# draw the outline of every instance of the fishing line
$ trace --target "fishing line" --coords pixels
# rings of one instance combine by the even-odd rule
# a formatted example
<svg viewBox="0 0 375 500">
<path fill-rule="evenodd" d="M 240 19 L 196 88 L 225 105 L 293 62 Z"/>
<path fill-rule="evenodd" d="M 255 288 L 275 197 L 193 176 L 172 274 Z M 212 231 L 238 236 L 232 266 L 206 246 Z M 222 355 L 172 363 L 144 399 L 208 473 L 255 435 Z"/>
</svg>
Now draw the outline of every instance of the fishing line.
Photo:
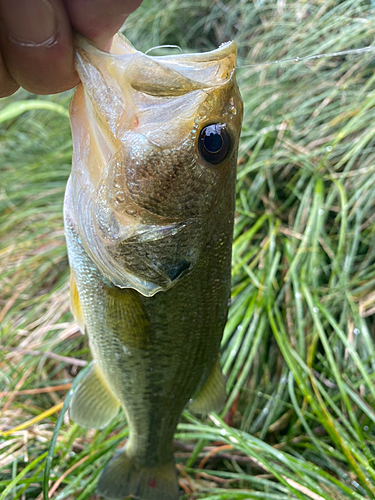
<svg viewBox="0 0 375 500">
<path fill-rule="evenodd" d="M 237 70 L 238 69 L 253 67 L 261 67 L 279 64 L 294 62 L 296 63 L 311 60 L 323 58 L 342 56 L 354 54 L 361 54 L 366 53 L 375 52 L 375 46 L 371 46 L 364 47 L 357 49 L 352 49 L 335 52 L 329 53 L 317 54 L 300 57 L 289 58 L 267 62 L 261 63 L 257 63 L 248 65 L 240 66 L 236 66 Z"/>
<path fill-rule="evenodd" d="M 149 49 L 145 52 L 145 55 L 149 54 L 152 51 L 157 49 L 166 48 L 177 48 L 182 54 L 183 52 L 182 48 L 176 45 L 158 45 L 160 46 L 156 46 Z"/>
<path fill-rule="evenodd" d="M 316 54 L 299 57 L 294 57 L 278 60 L 273 61 L 256 63 L 252 64 L 235 66 L 238 69 L 256 67 L 264 67 L 273 65 L 277 65 L 286 63 L 295 62 L 295 63 L 324 58 L 336 57 L 357 54 L 361 54 L 366 53 L 375 52 L 375 46 L 370 45 L 370 46 L 363 47 L 358 49 L 351 49 L 329 53 Z M 183 52 L 181 47 L 177 45 L 159 45 L 148 49 L 145 53 L 146 55 L 154 50 L 166 48 L 173 48 L 178 49 L 182 54 Z"/>
</svg>

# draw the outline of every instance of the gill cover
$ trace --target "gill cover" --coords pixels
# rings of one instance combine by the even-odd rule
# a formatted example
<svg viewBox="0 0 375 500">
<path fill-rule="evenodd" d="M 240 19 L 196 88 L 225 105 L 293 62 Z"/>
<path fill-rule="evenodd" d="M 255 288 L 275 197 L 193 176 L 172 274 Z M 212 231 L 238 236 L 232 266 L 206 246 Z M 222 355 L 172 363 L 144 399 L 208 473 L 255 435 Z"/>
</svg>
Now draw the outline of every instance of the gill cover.
<svg viewBox="0 0 375 500">
<path fill-rule="evenodd" d="M 151 57 L 135 50 L 126 39 L 116 36 L 110 53 L 102 52 L 84 38 L 77 37 L 76 67 L 82 83 L 78 87 L 70 108 L 73 139 L 73 164 L 67 203 L 86 252 L 103 274 L 116 286 L 133 288 L 147 296 L 169 288 L 179 279 L 192 270 L 211 231 L 211 221 L 215 206 L 235 166 L 238 137 L 238 122 L 242 107 L 234 77 L 236 54 L 236 43 L 229 43 L 212 52 L 200 54 Z M 219 160 L 210 163 L 210 149 L 207 160 L 198 147 L 200 133 L 203 128 L 216 123 L 225 128 L 230 146 L 220 163 L 220 153 L 213 152 Z M 217 137 L 205 139 L 207 148 L 219 149 Z"/>
</svg>

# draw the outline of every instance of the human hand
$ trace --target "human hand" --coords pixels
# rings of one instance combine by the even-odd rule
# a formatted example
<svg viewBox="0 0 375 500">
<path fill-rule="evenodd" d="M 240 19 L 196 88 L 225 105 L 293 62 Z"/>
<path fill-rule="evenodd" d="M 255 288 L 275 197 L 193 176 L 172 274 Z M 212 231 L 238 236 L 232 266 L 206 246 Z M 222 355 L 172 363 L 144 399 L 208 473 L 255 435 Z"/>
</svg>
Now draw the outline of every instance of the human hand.
<svg viewBox="0 0 375 500">
<path fill-rule="evenodd" d="M 74 68 L 73 29 L 93 41 L 103 50 L 109 50 L 113 35 L 118 31 L 129 14 L 141 4 L 142 0 L 0 0 L 0 97 L 9 96 L 21 86 L 32 93 L 41 94 L 57 93 L 74 87 L 79 81 Z"/>
</svg>

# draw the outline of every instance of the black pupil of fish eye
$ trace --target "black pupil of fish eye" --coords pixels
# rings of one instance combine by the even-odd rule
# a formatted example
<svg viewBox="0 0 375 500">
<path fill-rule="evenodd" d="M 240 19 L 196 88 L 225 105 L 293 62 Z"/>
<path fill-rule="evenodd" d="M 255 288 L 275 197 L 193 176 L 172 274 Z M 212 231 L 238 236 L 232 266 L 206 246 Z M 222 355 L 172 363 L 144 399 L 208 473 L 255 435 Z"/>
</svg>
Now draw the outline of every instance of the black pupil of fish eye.
<svg viewBox="0 0 375 500">
<path fill-rule="evenodd" d="M 207 162 L 215 165 L 223 162 L 223 160 L 227 157 L 230 150 L 231 142 L 229 135 L 224 124 L 216 123 L 218 124 L 213 124 L 203 127 L 199 135 L 198 148 L 201 157 Z"/>
<path fill-rule="evenodd" d="M 219 131 L 215 126 L 211 126 L 207 127 L 206 132 L 204 139 L 204 145 L 207 151 L 211 153 L 218 153 L 222 147 L 223 145 L 223 139 L 221 133 L 220 129 Z"/>
</svg>

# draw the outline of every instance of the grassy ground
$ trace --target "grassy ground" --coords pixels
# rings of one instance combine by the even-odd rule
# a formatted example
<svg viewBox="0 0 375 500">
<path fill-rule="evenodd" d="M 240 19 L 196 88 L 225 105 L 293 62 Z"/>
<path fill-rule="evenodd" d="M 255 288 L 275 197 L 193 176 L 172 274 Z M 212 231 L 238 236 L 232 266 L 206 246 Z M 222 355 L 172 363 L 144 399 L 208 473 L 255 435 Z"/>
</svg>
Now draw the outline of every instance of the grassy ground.
<svg viewBox="0 0 375 500">
<path fill-rule="evenodd" d="M 239 161 L 237 208 L 233 261 L 232 305 L 222 347 L 222 365 L 227 378 L 228 401 L 223 413 L 200 420 L 186 412 L 176 435 L 176 453 L 181 485 L 188 498 L 294 500 L 375 499 L 375 346 L 375 99 L 374 52 L 243 68 L 239 67 L 238 78 L 246 107 Z M 71 162 L 71 143 L 67 110 L 71 94 L 42 98 L 21 93 L 0 102 L 0 426 L 0 500 L 41 499 L 46 456 L 59 414 L 63 417 L 45 487 L 53 499 L 93 499 L 98 474 L 128 434 L 121 415 L 102 432 L 83 431 L 59 411 L 71 383 L 90 357 L 86 339 L 80 335 L 69 311 L 68 266 L 62 223 L 63 193 Z M 375 8 L 371 1 L 349 0 L 274 1 L 148 0 L 128 22 L 127 36 L 142 51 L 159 44 L 178 44 L 185 51 L 210 49 L 233 37 L 239 44 L 239 66 L 373 45 Z"/>
</svg>

